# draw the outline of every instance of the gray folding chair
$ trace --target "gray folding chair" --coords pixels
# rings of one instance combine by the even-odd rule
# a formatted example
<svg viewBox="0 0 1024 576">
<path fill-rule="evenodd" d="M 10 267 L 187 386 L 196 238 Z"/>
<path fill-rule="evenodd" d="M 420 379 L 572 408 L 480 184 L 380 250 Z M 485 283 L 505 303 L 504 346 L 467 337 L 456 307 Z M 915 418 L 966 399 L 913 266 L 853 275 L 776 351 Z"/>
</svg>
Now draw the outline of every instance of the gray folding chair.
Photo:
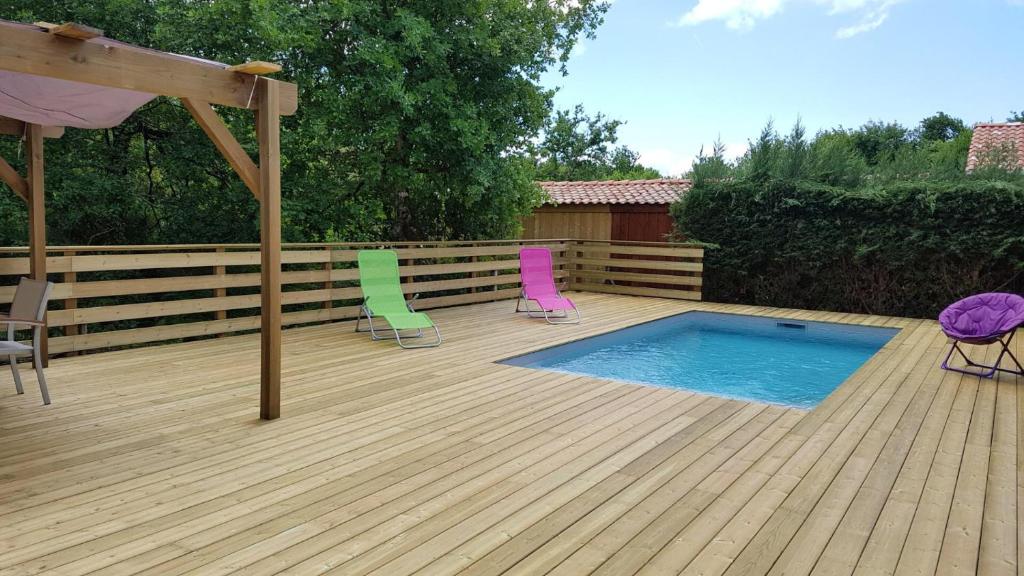
<svg viewBox="0 0 1024 576">
<path fill-rule="evenodd" d="M 31 354 L 35 368 L 44 405 L 51 404 L 43 369 L 43 362 L 40 351 L 42 332 L 47 327 L 44 320 L 50 296 L 54 283 L 21 278 L 15 293 L 8 317 L 0 314 L 0 326 L 5 326 L 7 333 L 7 339 L 0 341 L 0 356 L 6 354 L 9 359 L 17 393 L 22 395 L 24 391 L 18 369 L 17 356 Z M 15 341 L 15 331 L 18 326 L 32 327 L 32 346 Z"/>
</svg>

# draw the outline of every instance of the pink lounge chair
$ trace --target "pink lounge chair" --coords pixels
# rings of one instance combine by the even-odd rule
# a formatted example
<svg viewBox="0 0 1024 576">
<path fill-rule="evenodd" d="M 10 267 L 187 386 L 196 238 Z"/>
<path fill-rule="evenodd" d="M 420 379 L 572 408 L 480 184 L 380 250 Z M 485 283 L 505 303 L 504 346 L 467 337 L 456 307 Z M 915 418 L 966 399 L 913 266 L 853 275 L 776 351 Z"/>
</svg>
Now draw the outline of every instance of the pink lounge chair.
<svg viewBox="0 0 1024 576">
<path fill-rule="evenodd" d="M 542 317 L 550 324 L 577 324 L 581 321 L 579 311 L 572 300 L 561 295 L 554 282 L 551 251 L 547 248 L 541 247 L 521 248 L 520 257 L 522 288 L 520 296 L 517 300 L 516 312 L 525 312 L 528 316 L 536 318 Z M 531 310 L 530 302 L 535 302 L 538 310 Z M 574 319 L 569 316 L 570 309 L 576 314 Z M 520 309 L 520 305 L 525 301 L 525 309 Z"/>
</svg>

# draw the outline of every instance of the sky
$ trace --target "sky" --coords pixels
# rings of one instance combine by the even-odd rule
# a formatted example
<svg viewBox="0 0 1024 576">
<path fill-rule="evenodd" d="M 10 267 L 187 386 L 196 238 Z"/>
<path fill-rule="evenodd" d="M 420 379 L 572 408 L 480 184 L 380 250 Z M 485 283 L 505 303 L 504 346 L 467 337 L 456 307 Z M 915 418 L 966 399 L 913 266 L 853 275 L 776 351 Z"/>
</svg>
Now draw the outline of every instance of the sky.
<svg viewBox="0 0 1024 576">
<path fill-rule="evenodd" d="M 925 117 L 941 110 L 968 122 L 1004 121 L 1012 110 L 1024 110 L 1024 0 L 614 0 L 595 39 L 583 39 L 568 63 L 568 77 L 552 71 L 544 77 L 544 86 L 558 89 L 554 101 L 560 110 L 582 103 L 589 114 L 600 112 L 626 123 L 619 129 L 620 142 L 641 154 L 641 162 L 672 176 L 684 173 L 700 150 L 720 138 L 728 156 L 739 156 L 770 118 L 785 133 L 799 117 L 810 134 L 836 126 L 857 127 L 869 120 L 896 121 L 912 127 Z"/>
</svg>

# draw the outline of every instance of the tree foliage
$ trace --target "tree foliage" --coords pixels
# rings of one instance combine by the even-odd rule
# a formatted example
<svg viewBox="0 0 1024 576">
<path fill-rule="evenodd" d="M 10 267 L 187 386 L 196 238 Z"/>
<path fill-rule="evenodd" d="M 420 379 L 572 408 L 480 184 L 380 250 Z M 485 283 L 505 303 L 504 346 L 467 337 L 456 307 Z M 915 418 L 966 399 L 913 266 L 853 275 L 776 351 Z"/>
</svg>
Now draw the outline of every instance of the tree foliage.
<svg viewBox="0 0 1024 576">
<path fill-rule="evenodd" d="M 960 119 L 939 112 L 921 121 L 917 128 L 911 129 L 896 123 L 869 122 L 856 129 L 839 128 L 822 131 L 809 139 L 801 122 L 797 121 L 788 135 L 780 135 L 770 120 L 755 139 L 749 142 L 747 152 L 735 162 L 726 161 L 723 155 L 705 157 L 699 156 L 690 175 L 695 181 L 705 177 L 702 173 L 709 170 L 709 162 L 714 164 L 715 180 L 738 179 L 760 182 L 775 180 L 794 180 L 814 182 L 850 189 L 893 182 L 903 182 L 923 180 L 956 181 L 970 178 L 965 169 L 973 131 Z M 980 166 L 975 172 L 987 179 L 1017 180 L 1021 175 L 1012 150 L 997 149 L 981 158 Z"/>
<path fill-rule="evenodd" d="M 558 110 L 545 126 L 542 140 L 532 152 L 536 162 L 536 177 L 540 180 L 567 181 L 594 180 L 614 180 L 660 178 L 661 174 L 656 170 L 639 164 L 639 154 L 624 146 L 615 146 L 618 140 L 617 130 L 624 122 L 617 120 L 608 120 L 601 112 L 593 116 L 588 115 L 581 104 L 570 110 Z"/>
<path fill-rule="evenodd" d="M 300 111 L 282 122 L 283 231 L 286 240 L 442 239 L 505 237 L 515 233 L 520 216 L 541 200 L 530 161 L 522 155 L 542 129 L 550 113 L 552 93 L 539 84 L 546 70 L 564 65 L 577 39 L 593 34 L 608 6 L 593 0 L 430 0 L 408 1 L 384 0 L 229 0 L 214 2 L 183 0 L 52 2 L 0 0 L 0 13 L 17 21 L 78 21 L 102 28 L 109 37 L 150 47 L 232 63 L 261 59 L 283 63 L 282 78 L 299 84 Z M 68 130 L 64 138 L 47 142 L 47 178 L 50 195 L 50 237 L 53 244 L 252 241 L 258 238 L 256 202 L 177 101 L 159 98 L 117 128 L 92 131 Z M 251 113 L 222 109 L 221 114 L 245 148 L 255 153 Z M 0 200 L 1 219 L 22 222 L 22 207 L 9 195 Z M 23 225 L 3 228 L 1 243 L 24 242 Z M 18 144 L 4 138 L 0 152 L 21 166 Z"/>
<path fill-rule="evenodd" d="M 953 117 L 941 111 L 933 115 L 926 118 L 921 121 L 917 136 L 921 140 L 927 142 L 943 142 L 955 139 L 969 129 L 963 120 Z"/>
<path fill-rule="evenodd" d="M 962 122 L 940 113 L 924 120 L 915 131 L 893 123 L 869 122 L 859 129 L 822 131 L 809 141 L 799 121 L 785 137 L 769 122 L 739 161 L 728 163 L 717 146 L 714 155 L 700 157 L 692 169 L 693 189 L 671 208 L 679 237 L 710 244 L 705 260 L 704 296 L 712 301 L 909 316 L 933 316 L 948 303 L 970 293 L 997 290 L 1024 290 L 1024 222 L 1016 215 L 1024 211 L 1024 176 L 1012 151 L 994 149 L 971 174 L 964 171 L 972 133 Z"/>
<path fill-rule="evenodd" d="M 683 236 L 712 244 L 705 257 L 704 294 L 709 301 L 904 316 L 935 317 L 944 306 L 968 294 L 989 291 L 1024 291 L 1024 225 L 1018 215 L 1024 212 L 1024 184 L 974 179 L 954 182 L 923 181 L 890 183 L 870 189 L 850 190 L 813 182 L 776 180 L 760 183 L 744 180 L 713 181 L 693 188 L 672 210 Z"/>
</svg>

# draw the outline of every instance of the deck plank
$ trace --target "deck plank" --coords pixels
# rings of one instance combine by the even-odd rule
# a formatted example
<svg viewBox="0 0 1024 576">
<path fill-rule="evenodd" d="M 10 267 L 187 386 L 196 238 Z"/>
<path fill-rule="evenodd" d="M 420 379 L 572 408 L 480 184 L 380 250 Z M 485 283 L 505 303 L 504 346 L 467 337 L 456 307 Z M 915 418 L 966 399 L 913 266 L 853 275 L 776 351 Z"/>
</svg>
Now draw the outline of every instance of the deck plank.
<svg viewBox="0 0 1024 576">
<path fill-rule="evenodd" d="M 1024 397 L 1012 375 L 986 380 L 939 370 L 946 342 L 934 321 L 585 293 L 574 296 L 586 313 L 583 325 L 553 327 L 512 314 L 509 301 L 431 311 L 447 340 L 438 350 L 403 351 L 353 332 L 350 321 L 284 331 L 283 419 L 258 422 L 258 334 L 54 359 L 47 371 L 55 404 L 44 408 L 33 395 L 34 375 L 25 370 L 26 395 L 0 397 L 0 575 L 365 574 L 817 574 L 1015 574 L 1024 558 L 1019 516 L 1024 505 Z M 699 310 L 902 328 L 898 335 L 820 405 L 808 411 L 493 363 L 500 359 L 690 310 Z"/>
</svg>

